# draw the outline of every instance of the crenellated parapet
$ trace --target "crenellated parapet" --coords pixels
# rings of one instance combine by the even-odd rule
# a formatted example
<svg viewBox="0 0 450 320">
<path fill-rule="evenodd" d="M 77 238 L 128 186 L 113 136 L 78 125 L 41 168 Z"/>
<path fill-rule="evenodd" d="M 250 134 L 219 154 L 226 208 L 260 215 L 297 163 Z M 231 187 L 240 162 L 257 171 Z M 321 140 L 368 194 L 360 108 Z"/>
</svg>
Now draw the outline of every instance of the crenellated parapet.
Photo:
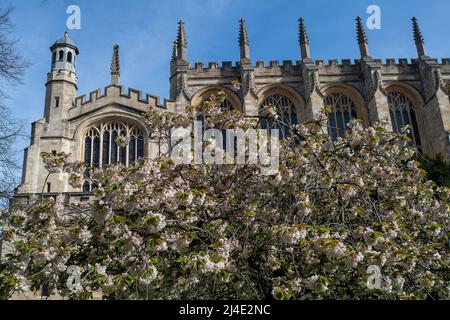
<svg viewBox="0 0 450 320">
<path fill-rule="evenodd" d="M 150 108 L 157 108 L 162 110 L 173 111 L 173 103 L 169 101 L 165 100 L 162 104 L 159 97 L 131 88 L 126 89 L 122 86 L 111 85 L 104 88 L 103 90 L 99 89 L 91 92 L 87 95 L 83 95 L 76 98 L 74 106 L 69 111 L 69 119 L 81 116 L 86 113 L 91 112 L 109 105 L 119 105 L 122 107 L 127 107 L 143 113 Z"/>
<path fill-rule="evenodd" d="M 75 107 L 82 107 L 87 104 L 95 102 L 95 101 L 110 97 L 121 97 L 129 99 L 132 102 L 141 103 L 153 107 L 165 108 L 165 105 L 160 103 L 160 98 L 156 96 L 146 93 L 136 89 L 130 88 L 127 89 L 122 86 L 106 86 L 102 92 L 101 88 L 91 92 L 87 95 L 83 95 L 76 98 Z M 90 98 L 85 98 L 88 96 Z"/>
<path fill-rule="evenodd" d="M 335 82 L 351 83 L 358 87 L 358 83 L 364 88 L 362 93 L 370 100 L 376 90 L 382 90 L 386 82 L 398 81 L 407 83 L 422 91 L 421 78 L 419 70 L 419 59 L 390 59 L 371 59 L 332 59 L 325 61 L 320 59 L 307 61 L 276 60 L 264 61 L 259 60 L 252 64 L 245 65 L 248 70 L 243 77 L 240 62 L 225 61 L 221 62 L 195 62 L 193 65 L 189 64 L 182 85 L 187 98 L 191 98 L 198 91 L 207 86 L 223 86 L 233 90 L 233 81 L 239 81 L 246 89 L 253 88 L 256 93 L 266 85 L 273 83 L 287 84 L 296 88 L 307 99 L 308 94 L 317 89 L 320 94 L 320 85 Z M 440 85 L 445 87 L 450 78 L 450 59 L 431 59 L 439 69 L 439 74 L 435 73 L 435 77 L 439 80 Z"/>
<path fill-rule="evenodd" d="M 194 77 L 212 77 L 210 78 L 219 77 L 232 77 L 239 75 L 241 66 L 240 62 L 224 61 L 220 63 L 216 62 L 210 62 L 206 63 L 200 62 L 195 62 L 194 67 L 189 64 L 188 74 L 189 78 Z M 300 70 L 300 61 L 294 62 L 291 60 L 284 60 L 280 62 L 279 60 L 263 61 L 259 60 L 254 64 L 246 65 L 253 69 L 258 75 L 275 74 L 287 74 L 298 75 Z"/>
<path fill-rule="evenodd" d="M 222 77 L 220 78 L 234 77 L 239 74 L 240 70 L 239 61 L 234 64 L 230 61 L 224 61 L 220 63 L 218 62 L 206 62 L 208 63 L 200 62 L 195 62 L 194 66 L 189 65 L 187 73 L 189 79 L 195 77 L 202 78 L 200 77 L 211 78 L 215 78 Z"/>
<path fill-rule="evenodd" d="M 322 60 L 319 59 L 312 62 L 321 70 L 328 72 L 333 71 L 344 74 L 347 73 L 352 73 L 356 72 L 361 69 L 360 68 L 361 64 L 361 60 L 357 59 L 353 60 L 349 59 L 329 59 L 326 63 Z"/>
<path fill-rule="evenodd" d="M 300 61 L 294 62 L 291 60 L 283 60 L 280 64 L 280 61 L 276 60 L 272 60 L 268 62 L 262 61 L 257 61 L 255 67 L 255 71 L 259 74 L 257 75 L 274 74 L 298 75 L 300 71 Z"/>
</svg>

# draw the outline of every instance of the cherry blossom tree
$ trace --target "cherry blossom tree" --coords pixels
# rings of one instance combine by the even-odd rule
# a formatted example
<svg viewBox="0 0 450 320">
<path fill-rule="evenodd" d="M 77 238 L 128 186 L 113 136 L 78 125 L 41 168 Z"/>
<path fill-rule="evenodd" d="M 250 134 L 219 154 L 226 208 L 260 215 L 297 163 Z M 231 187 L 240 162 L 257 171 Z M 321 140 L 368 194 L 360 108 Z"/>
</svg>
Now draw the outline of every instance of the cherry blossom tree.
<svg viewBox="0 0 450 320">
<path fill-rule="evenodd" d="M 388 132 L 383 123 L 365 129 L 359 121 L 351 121 L 345 138 L 333 141 L 327 133 L 326 114 L 318 114 L 314 120 L 298 125 L 285 124 L 270 106 L 260 118 L 249 118 L 236 111 L 222 110 L 218 107 L 225 96 L 220 94 L 197 107 L 190 107 L 185 114 L 176 115 L 152 110 L 145 115 L 152 140 L 160 146 L 157 157 L 143 159 L 130 168 L 114 164 L 105 170 L 86 168 L 84 164 L 70 161 L 70 156 L 63 153 L 42 154 L 49 173 L 65 171 L 70 175 L 70 183 L 78 188 L 83 182 L 83 171 L 89 169 L 95 199 L 91 203 L 67 204 L 39 198 L 30 206 L 16 206 L 3 233 L 10 246 L 8 260 L 1 266 L 0 289 L 4 298 L 17 291 L 35 290 L 46 284 L 53 293 L 77 299 L 89 299 L 98 290 L 108 299 L 449 299 L 448 241 L 449 189 L 426 180 L 424 172 L 413 158 L 415 154 L 407 135 Z M 272 175 L 263 174 L 261 164 L 175 164 L 171 156 L 169 128 L 190 126 L 198 113 L 202 113 L 205 128 L 257 128 L 264 116 L 288 129 L 289 136 L 279 142 L 279 169 Z M 67 286 L 70 266 L 78 267 L 80 278 L 76 286 Z M 247 157 L 252 157 L 249 147 Z"/>
</svg>

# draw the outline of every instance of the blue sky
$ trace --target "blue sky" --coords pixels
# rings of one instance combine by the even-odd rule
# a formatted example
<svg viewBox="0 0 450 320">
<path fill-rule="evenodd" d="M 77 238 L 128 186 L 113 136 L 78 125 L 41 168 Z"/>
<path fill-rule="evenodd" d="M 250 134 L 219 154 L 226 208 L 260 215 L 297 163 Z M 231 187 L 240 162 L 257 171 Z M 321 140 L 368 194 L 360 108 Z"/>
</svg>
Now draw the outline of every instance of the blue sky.
<svg viewBox="0 0 450 320">
<path fill-rule="evenodd" d="M 358 58 L 359 54 L 355 36 L 355 17 L 359 15 L 365 20 L 368 16 L 366 9 L 372 3 L 381 7 L 381 30 L 367 30 L 371 54 L 377 58 L 411 58 L 416 56 L 411 30 L 411 16 L 417 16 L 425 38 L 427 52 L 433 57 L 440 58 L 450 57 L 450 43 L 448 38 L 450 1 L 446 0 L 388 0 L 334 0 L 177 0 L 152 1 L 136 0 L 9 0 L 2 0 L 0 7 L 5 7 L 9 3 L 14 6 L 13 21 L 16 26 L 16 36 L 20 38 L 19 47 L 27 61 L 32 64 L 26 73 L 23 83 L 9 90 L 10 98 L 8 103 L 17 117 L 21 117 L 28 123 L 42 118 L 46 75 L 49 70 L 51 55 L 48 47 L 64 33 L 68 16 L 65 11 L 69 5 L 75 4 L 81 7 L 81 30 L 70 30 L 70 34 L 80 49 L 77 65 L 77 72 L 79 79 L 79 96 L 109 84 L 109 70 L 113 43 L 119 43 L 121 47 L 121 84 L 159 96 L 163 99 L 168 97 L 169 87 L 169 63 L 173 41 L 176 35 L 177 21 L 181 19 L 185 20 L 188 43 L 188 59 L 192 64 L 196 61 L 235 61 L 239 60 L 238 35 L 238 21 L 242 16 L 246 19 L 250 39 L 252 60 L 298 60 L 300 55 L 297 39 L 297 20 L 301 15 L 305 19 L 311 44 L 311 52 L 314 59 L 329 59 Z"/>
</svg>

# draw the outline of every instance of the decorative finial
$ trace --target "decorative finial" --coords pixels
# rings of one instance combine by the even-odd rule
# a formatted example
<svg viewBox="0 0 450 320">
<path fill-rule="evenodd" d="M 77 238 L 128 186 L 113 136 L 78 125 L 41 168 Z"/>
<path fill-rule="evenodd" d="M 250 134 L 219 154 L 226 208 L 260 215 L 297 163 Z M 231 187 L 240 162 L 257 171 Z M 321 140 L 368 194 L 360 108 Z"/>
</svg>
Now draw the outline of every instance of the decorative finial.
<svg viewBox="0 0 450 320">
<path fill-rule="evenodd" d="M 368 57 L 370 56 L 369 52 L 368 43 L 368 39 L 366 34 L 364 28 L 361 17 L 358 16 L 356 19 L 357 29 L 357 40 L 359 45 L 361 57 Z"/>
<path fill-rule="evenodd" d="M 309 40 L 306 29 L 303 17 L 298 20 L 299 24 L 299 42 L 301 49 L 301 55 L 302 59 L 310 59 L 310 51 Z"/>
<path fill-rule="evenodd" d="M 242 17 L 239 22 L 240 22 L 239 39 L 239 44 L 242 45 L 249 45 L 249 40 L 246 26 L 246 22 Z"/>
<path fill-rule="evenodd" d="M 187 42 L 184 23 L 181 19 L 178 23 L 178 29 L 177 42 L 181 45 L 187 47 Z"/>
<path fill-rule="evenodd" d="M 120 84 L 119 83 L 120 71 L 119 49 L 119 45 L 117 44 L 116 43 L 113 47 L 113 53 L 111 67 L 111 84 L 116 85 Z"/>
<path fill-rule="evenodd" d="M 363 25 L 361 17 L 358 16 L 356 19 L 357 25 L 357 36 L 358 42 L 359 44 L 364 43 L 368 43 L 368 41 Z"/>
<path fill-rule="evenodd" d="M 249 62 L 250 60 L 249 38 L 248 36 L 245 19 L 241 18 L 239 22 L 240 22 L 239 31 L 239 37 L 240 55 L 240 59 Z"/>
<path fill-rule="evenodd" d="M 424 47 L 424 40 L 416 17 L 413 17 L 412 19 L 413 29 L 413 33 L 414 39 L 419 57 L 427 56 L 426 55 Z"/>
<path fill-rule="evenodd" d="M 176 55 L 177 53 L 177 60 L 181 60 L 186 61 L 187 59 L 187 40 L 185 30 L 184 23 L 181 19 L 178 23 L 178 30 L 176 43 L 177 45 Z"/>
</svg>

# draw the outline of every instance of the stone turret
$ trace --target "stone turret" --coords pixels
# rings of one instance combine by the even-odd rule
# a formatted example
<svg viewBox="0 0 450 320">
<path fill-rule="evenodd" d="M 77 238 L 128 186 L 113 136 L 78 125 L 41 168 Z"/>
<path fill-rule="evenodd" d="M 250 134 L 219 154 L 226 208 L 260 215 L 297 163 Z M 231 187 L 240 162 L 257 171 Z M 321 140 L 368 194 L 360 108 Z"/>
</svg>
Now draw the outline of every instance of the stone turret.
<svg viewBox="0 0 450 320">
<path fill-rule="evenodd" d="M 74 42 L 66 32 L 63 37 L 54 43 L 50 48 L 52 54 L 51 69 L 48 74 L 46 86 L 46 93 L 44 113 L 45 120 L 53 130 L 62 133 L 61 129 L 61 121 L 66 120 L 68 109 L 72 107 L 77 93 L 77 86 L 76 63 L 79 51 Z"/>
<path fill-rule="evenodd" d="M 70 124 L 70 111 L 75 105 L 75 101 L 77 93 L 77 85 L 76 64 L 79 51 L 75 43 L 66 32 L 63 37 L 58 40 L 50 47 L 51 55 L 51 69 L 47 76 L 46 89 L 44 108 L 44 118 L 32 124 L 31 141 L 30 145 L 25 151 L 23 173 L 21 186 L 17 189 L 17 193 L 37 193 L 43 191 L 51 196 L 55 191 L 62 192 L 73 191 L 68 182 L 68 176 L 64 173 L 58 173 L 53 175 L 47 179 L 48 172 L 44 166 L 40 154 L 43 152 L 62 152 L 70 153 L 70 141 L 69 136 Z"/>
</svg>

